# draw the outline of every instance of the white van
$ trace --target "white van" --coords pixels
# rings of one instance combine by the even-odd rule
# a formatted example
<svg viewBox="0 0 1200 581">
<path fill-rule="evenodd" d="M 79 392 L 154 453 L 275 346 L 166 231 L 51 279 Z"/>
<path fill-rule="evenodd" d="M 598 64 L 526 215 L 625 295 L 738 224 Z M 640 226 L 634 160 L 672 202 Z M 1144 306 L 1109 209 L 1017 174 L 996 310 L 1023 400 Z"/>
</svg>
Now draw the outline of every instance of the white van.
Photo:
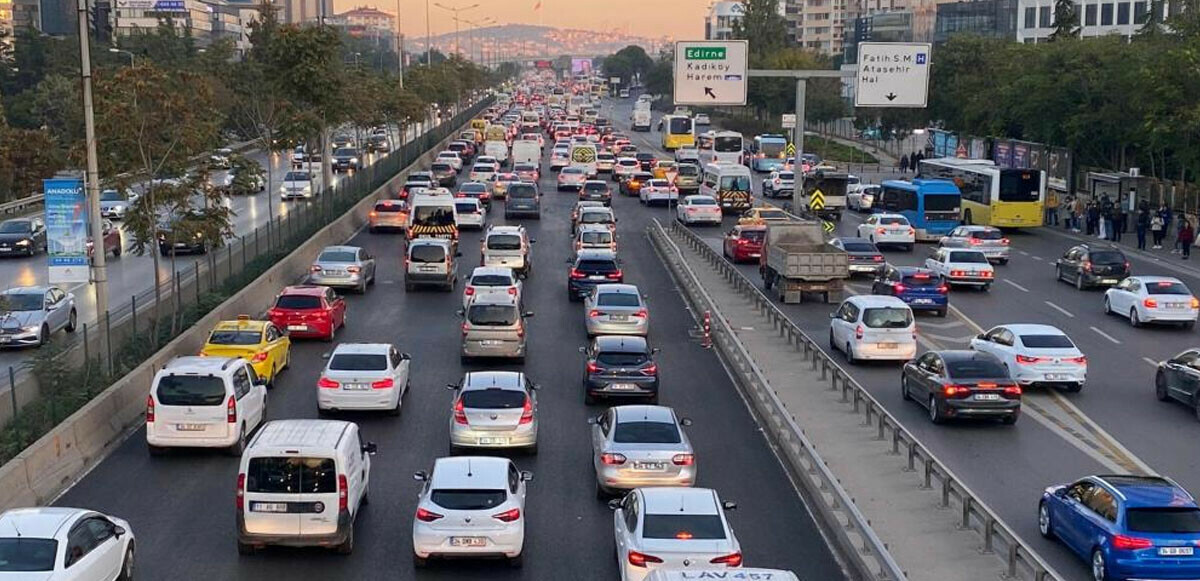
<svg viewBox="0 0 1200 581">
<path fill-rule="evenodd" d="M 595 145 L 591 143 L 572 143 L 569 150 L 568 157 L 571 166 L 583 168 L 588 179 L 594 179 L 598 172 L 597 163 L 597 150 Z"/>
<path fill-rule="evenodd" d="M 715 198 L 723 211 L 731 211 L 740 212 L 750 209 L 753 205 L 753 196 L 750 169 L 744 165 L 727 163 L 711 163 L 704 166 L 699 189 L 699 195 L 707 195 Z"/>
<path fill-rule="evenodd" d="M 456 240 L 458 233 L 458 224 L 456 200 L 452 194 L 426 190 L 420 194 L 413 196 L 410 206 L 408 230 L 407 234 L 410 240 L 428 237 Z"/>
<path fill-rule="evenodd" d="M 651 571 L 644 581 L 785 581 L 799 581 L 798 577 L 792 572 L 774 569 L 744 568 L 735 569 L 721 568 L 723 569 L 704 570 L 659 569 Z"/>
<path fill-rule="evenodd" d="M 354 523 L 361 507 L 367 504 L 370 479 L 370 456 L 377 450 L 374 443 L 361 441 L 357 424 L 343 421 L 323 420 L 280 420 L 266 423 L 242 454 L 237 478 L 236 499 L 237 543 L 239 554 L 249 554 L 266 545 L 331 547 L 343 554 L 351 554 L 354 544 Z"/>
<path fill-rule="evenodd" d="M 235 357 L 182 356 L 174 358 L 155 375 L 147 400 L 146 419 L 146 437 L 148 452 L 152 455 L 159 455 L 168 447 L 223 448 L 233 455 L 241 455 L 249 435 L 264 420 L 267 394 L 266 380 L 258 377 L 247 360 Z"/>
<path fill-rule="evenodd" d="M 511 149 L 512 163 L 517 164 L 524 163 L 539 164 L 541 156 L 541 147 L 538 141 L 524 140 L 514 141 Z"/>
<path fill-rule="evenodd" d="M 490 140 L 485 142 L 483 155 L 494 157 L 499 162 L 502 167 L 508 164 L 510 153 L 509 147 L 506 141 L 500 140 Z"/>
<path fill-rule="evenodd" d="M 864 360 L 890 360 L 907 361 L 915 358 L 917 349 L 916 326 L 912 310 L 903 300 L 893 296 L 862 295 L 847 298 L 835 312 L 830 314 L 830 344 L 832 348 L 842 351 L 848 362 L 853 363 Z"/>
</svg>

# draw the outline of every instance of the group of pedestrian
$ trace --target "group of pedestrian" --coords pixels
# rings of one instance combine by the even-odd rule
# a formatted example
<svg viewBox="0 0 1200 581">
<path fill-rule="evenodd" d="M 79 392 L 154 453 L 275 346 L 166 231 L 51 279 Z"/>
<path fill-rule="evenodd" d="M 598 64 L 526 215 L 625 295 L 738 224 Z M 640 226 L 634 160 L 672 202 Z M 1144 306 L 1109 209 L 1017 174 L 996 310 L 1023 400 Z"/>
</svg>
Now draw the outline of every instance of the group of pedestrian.
<svg viewBox="0 0 1200 581">
<path fill-rule="evenodd" d="M 919 151 L 910 154 L 903 154 L 899 160 L 899 169 L 901 174 L 906 174 L 910 169 L 915 172 L 917 171 L 919 162 L 925 159 L 924 154 Z"/>
<path fill-rule="evenodd" d="M 1070 231 L 1077 232 L 1114 242 L 1120 242 L 1130 219 L 1122 204 L 1115 203 L 1106 195 L 1102 195 L 1098 201 L 1092 200 L 1085 202 L 1081 198 L 1069 195 L 1062 204 L 1067 213 L 1064 227 Z M 1150 249 L 1161 249 L 1170 231 L 1174 217 L 1170 207 L 1165 203 L 1154 209 L 1148 201 L 1144 200 L 1139 203 L 1136 214 L 1132 219 L 1137 238 L 1137 248 L 1144 251 L 1147 247 L 1147 233 L 1150 237 Z M 1189 259 L 1191 247 L 1195 241 L 1195 228 L 1185 216 L 1180 218 L 1175 235 L 1174 248 L 1169 252 L 1181 255 L 1184 260 Z M 1057 204 L 1054 204 L 1055 212 L 1050 211 L 1052 198 L 1047 197 L 1047 225 L 1057 225 Z"/>
</svg>

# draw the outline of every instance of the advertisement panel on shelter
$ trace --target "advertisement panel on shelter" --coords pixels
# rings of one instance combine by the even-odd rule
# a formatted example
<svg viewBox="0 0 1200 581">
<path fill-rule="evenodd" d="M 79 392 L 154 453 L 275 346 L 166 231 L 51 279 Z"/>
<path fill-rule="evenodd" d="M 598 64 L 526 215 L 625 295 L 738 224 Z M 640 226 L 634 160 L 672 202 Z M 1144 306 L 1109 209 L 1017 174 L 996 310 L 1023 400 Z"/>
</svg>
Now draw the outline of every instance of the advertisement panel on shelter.
<svg viewBox="0 0 1200 581">
<path fill-rule="evenodd" d="M 76 283 L 85 283 L 89 281 L 89 261 L 87 252 L 88 230 L 87 202 L 82 179 L 44 179 L 44 200 L 49 278 L 51 284 Z"/>
<path fill-rule="evenodd" d="M 1011 142 L 1007 140 L 997 140 L 994 145 L 994 160 L 999 167 L 1005 168 L 1012 167 L 1012 151 Z"/>
<path fill-rule="evenodd" d="M 1029 162 L 1029 145 L 1021 142 L 1014 142 L 1012 150 L 1012 167 L 1017 168 L 1026 168 L 1030 167 Z"/>
</svg>

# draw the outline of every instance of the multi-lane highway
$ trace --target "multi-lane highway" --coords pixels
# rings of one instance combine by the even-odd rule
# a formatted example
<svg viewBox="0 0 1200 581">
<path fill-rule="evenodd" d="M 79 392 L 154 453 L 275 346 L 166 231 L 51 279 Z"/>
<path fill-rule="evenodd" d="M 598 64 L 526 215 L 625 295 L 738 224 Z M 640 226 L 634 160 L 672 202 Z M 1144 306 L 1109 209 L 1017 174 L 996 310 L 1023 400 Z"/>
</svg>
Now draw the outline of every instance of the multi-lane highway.
<svg viewBox="0 0 1200 581">
<path fill-rule="evenodd" d="M 444 385 L 458 381 L 464 371 L 519 366 L 480 362 L 464 367 L 459 361 L 461 283 L 454 293 L 404 291 L 401 269 L 403 242 L 400 236 L 360 233 L 351 241 L 379 257 L 378 284 L 365 295 L 349 295 L 349 322 L 338 341 L 389 341 L 413 356 L 413 375 L 400 417 L 352 413 L 343 417 L 359 423 L 364 437 L 379 444 L 372 466 L 372 502 L 358 518 L 355 553 L 347 557 L 319 550 L 269 550 L 254 556 L 238 557 L 235 546 L 234 489 L 238 460 L 214 453 L 176 453 L 153 459 L 146 454 L 143 432 L 138 432 L 60 499 L 60 505 L 89 507 L 127 518 L 137 533 L 139 574 L 148 579 L 612 579 L 617 577 L 611 512 L 594 494 L 588 419 L 603 408 L 584 406 L 581 382 L 584 361 L 577 348 L 585 344 L 582 307 L 564 297 L 570 251 L 569 214 L 577 196 L 554 191 L 554 174 L 547 171 L 539 184 L 544 194 L 541 220 L 521 220 L 534 240 L 534 273 L 525 283 L 526 307 L 536 313 L 529 323 L 529 355 L 522 369 L 543 387 L 539 394 L 539 455 L 514 457 L 519 466 L 536 474 L 529 488 L 525 567 L 517 571 L 495 562 L 439 564 L 417 575 L 412 566 L 410 530 L 419 487 L 410 477 L 415 470 L 428 470 L 434 459 L 447 453 L 452 398 Z M 845 578 L 815 524 L 713 352 L 698 345 L 693 321 L 643 233 L 650 219 L 664 210 L 646 210 L 630 197 L 614 201 L 625 280 L 646 293 L 652 319 L 651 342 L 663 351 L 657 356 L 662 378 L 661 402 L 695 421 L 688 433 L 697 452 L 698 486 L 712 487 L 740 506 L 729 515 L 749 566 L 771 566 L 799 571 L 805 579 L 835 580 Z M 298 341 L 293 347 L 293 362 L 269 395 L 268 418 L 317 418 L 315 384 L 330 344 Z M 460 278 L 479 262 L 479 233 L 465 233 L 461 246 Z M 494 203 L 491 223 L 502 224 L 502 202 Z"/>
</svg>

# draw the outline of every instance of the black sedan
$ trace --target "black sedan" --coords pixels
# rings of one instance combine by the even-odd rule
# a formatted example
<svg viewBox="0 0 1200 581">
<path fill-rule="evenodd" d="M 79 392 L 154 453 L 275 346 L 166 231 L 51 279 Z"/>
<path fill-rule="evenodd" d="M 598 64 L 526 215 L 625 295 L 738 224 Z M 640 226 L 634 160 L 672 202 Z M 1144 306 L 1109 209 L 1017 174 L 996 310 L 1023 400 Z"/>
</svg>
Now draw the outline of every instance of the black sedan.
<svg viewBox="0 0 1200 581">
<path fill-rule="evenodd" d="M 592 405 L 599 399 L 644 399 L 650 404 L 657 404 L 659 391 L 659 380 L 658 367 L 653 358 L 658 349 L 649 347 L 645 337 L 629 336 L 597 336 L 588 347 L 579 348 L 587 357 L 583 378 L 584 398 L 586 404 Z"/>
<path fill-rule="evenodd" d="M 0 255 L 14 255 L 21 254 L 31 256 L 46 249 L 46 228 L 39 218 L 19 218 L 6 220 L 0 223 Z"/>
<path fill-rule="evenodd" d="M 850 275 L 863 273 L 879 277 L 886 265 L 884 257 L 875 244 L 864 238 L 852 237 L 843 237 L 832 239 L 831 245 L 843 250 L 848 254 Z"/>
<path fill-rule="evenodd" d="M 611 204 L 612 193 L 608 184 L 602 180 L 587 180 L 579 192 L 579 200 L 584 201 L 598 201 L 604 203 L 606 206 Z"/>
<path fill-rule="evenodd" d="M 348 171 L 361 169 L 360 156 L 360 152 L 355 148 L 349 147 L 345 147 L 334 150 L 331 163 L 332 167 L 335 171 Z"/>
<path fill-rule="evenodd" d="M 1155 378 L 1155 391 L 1157 398 L 1161 401 L 1169 401 L 1174 400 L 1193 408 L 1196 417 L 1200 421 L 1200 371 L 1200 349 L 1193 348 L 1184 351 L 1169 359 L 1159 362 Z"/>
<path fill-rule="evenodd" d="M 1006 424 L 1013 424 L 1019 419 L 1022 390 L 1011 378 L 1000 360 L 991 354 L 967 350 L 928 351 L 904 366 L 901 379 L 901 390 L 903 399 L 917 402 L 926 407 L 931 421 L 937 425 L 954 418 L 998 418 Z"/>
<path fill-rule="evenodd" d="M 638 162 L 641 170 L 650 172 L 657 160 L 654 154 L 649 152 L 636 152 L 635 158 Z"/>
</svg>

